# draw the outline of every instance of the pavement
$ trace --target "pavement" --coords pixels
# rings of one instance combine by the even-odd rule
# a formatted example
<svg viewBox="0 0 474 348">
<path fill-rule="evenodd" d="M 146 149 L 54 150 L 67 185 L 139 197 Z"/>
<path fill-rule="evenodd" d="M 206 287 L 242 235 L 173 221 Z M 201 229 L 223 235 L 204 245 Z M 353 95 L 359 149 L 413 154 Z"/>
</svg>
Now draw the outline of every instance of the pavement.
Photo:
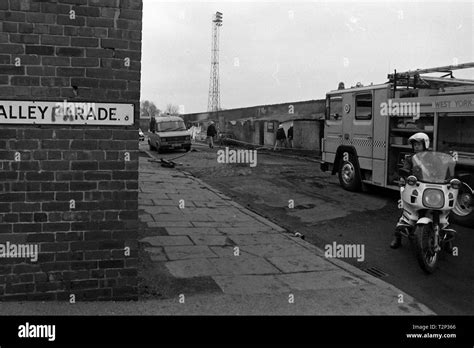
<svg viewBox="0 0 474 348">
<path fill-rule="evenodd" d="M 5 315 L 182 315 L 429 315 L 435 315 L 433 311 L 416 299 L 393 286 L 338 259 L 325 257 L 323 250 L 287 232 L 282 228 L 236 203 L 231 199 L 178 167 L 173 169 L 161 167 L 159 163 L 140 156 L 139 210 L 142 227 L 140 234 L 142 293 L 140 301 L 122 302 L 78 302 L 74 304 L 54 302 L 0 303 L 0 312 Z"/>
</svg>

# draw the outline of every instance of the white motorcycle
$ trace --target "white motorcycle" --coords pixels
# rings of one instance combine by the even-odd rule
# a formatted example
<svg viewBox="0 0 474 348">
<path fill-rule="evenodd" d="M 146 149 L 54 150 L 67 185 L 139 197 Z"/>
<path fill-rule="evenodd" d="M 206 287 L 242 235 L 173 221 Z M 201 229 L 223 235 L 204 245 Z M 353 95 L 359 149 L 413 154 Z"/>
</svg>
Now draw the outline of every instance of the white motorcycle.
<svg viewBox="0 0 474 348">
<path fill-rule="evenodd" d="M 405 179 L 400 179 L 401 205 L 403 212 L 402 219 L 406 224 L 408 236 L 414 242 L 417 259 L 422 269 L 427 273 L 433 273 L 437 264 L 439 252 L 450 245 L 456 233 L 453 229 L 448 228 L 448 215 L 455 205 L 462 182 L 454 177 L 456 162 L 452 156 L 444 153 L 434 152 L 419 152 L 412 157 L 413 168 L 412 174 Z"/>
</svg>

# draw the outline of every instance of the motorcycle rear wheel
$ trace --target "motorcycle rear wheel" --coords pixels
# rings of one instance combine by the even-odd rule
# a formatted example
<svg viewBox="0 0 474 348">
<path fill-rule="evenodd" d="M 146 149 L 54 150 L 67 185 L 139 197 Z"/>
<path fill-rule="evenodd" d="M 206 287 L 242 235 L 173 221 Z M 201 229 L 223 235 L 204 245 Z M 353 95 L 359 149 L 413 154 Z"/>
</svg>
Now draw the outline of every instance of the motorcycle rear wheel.
<svg viewBox="0 0 474 348">
<path fill-rule="evenodd" d="M 414 237 L 416 256 L 419 264 L 423 271 L 428 274 L 432 274 L 435 270 L 437 265 L 438 257 L 438 252 L 434 252 L 434 239 L 435 237 L 432 225 L 429 224 L 425 225 L 417 225 L 414 233 L 415 239 Z"/>
</svg>

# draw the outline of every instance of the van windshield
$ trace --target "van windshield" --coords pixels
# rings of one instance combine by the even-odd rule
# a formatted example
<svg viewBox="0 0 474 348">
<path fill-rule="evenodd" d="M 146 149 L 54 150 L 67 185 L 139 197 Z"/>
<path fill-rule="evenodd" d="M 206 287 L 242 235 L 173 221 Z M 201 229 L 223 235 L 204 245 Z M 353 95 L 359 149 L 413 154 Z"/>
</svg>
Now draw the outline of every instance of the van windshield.
<svg viewBox="0 0 474 348">
<path fill-rule="evenodd" d="M 165 122 L 157 122 L 156 129 L 159 132 L 182 131 L 185 131 L 186 129 L 184 122 L 185 121 L 167 121 Z"/>
</svg>

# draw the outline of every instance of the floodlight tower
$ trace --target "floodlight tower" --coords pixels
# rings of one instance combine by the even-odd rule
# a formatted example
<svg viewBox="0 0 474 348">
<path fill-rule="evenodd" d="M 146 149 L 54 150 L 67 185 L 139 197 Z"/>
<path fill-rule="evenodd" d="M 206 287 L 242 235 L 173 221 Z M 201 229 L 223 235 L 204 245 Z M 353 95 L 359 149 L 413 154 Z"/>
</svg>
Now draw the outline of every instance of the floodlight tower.
<svg viewBox="0 0 474 348">
<path fill-rule="evenodd" d="M 213 15 L 212 22 L 212 36 L 211 59 L 211 67 L 209 88 L 208 101 L 208 111 L 218 111 L 220 108 L 220 102 L 219 79 L 219 27 L 222 26 L 222 18 L 223 14 L 221 12 L 217 12 Z"/>
</svg>

